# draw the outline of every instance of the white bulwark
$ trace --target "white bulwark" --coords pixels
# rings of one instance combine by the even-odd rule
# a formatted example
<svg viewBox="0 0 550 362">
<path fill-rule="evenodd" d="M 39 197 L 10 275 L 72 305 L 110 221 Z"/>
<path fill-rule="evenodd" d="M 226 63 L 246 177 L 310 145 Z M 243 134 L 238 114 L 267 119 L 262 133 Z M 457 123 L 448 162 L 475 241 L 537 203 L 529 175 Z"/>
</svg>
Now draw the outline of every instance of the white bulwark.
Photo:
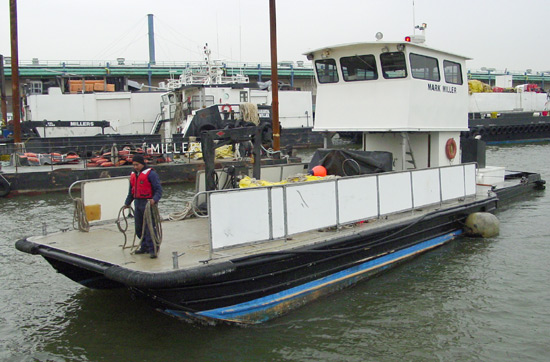
<svg viewBox="0 0 550 362">
<path fill-rule="evenodd" d="M 363 150 L 392 151 L 396 170 L 412 168 L 406 163 L 414 163 L 417 168 L 449 165 L 459 163 L 459 132 L 468 130 L 468 85 L 464 73 L 466 57 L 430 48 L 424 45 L 405 42 L 380 42 L 348 44 L 322 48 L 306 53 L 309 59 L 313 60 L 318 84 L 316 114 L 314 130 L 333 132 L 363 132 Z M 456 144 L 457 155 L 449 159 L 445 151 L 447 141 L 452 138 Z"/>
</svg>

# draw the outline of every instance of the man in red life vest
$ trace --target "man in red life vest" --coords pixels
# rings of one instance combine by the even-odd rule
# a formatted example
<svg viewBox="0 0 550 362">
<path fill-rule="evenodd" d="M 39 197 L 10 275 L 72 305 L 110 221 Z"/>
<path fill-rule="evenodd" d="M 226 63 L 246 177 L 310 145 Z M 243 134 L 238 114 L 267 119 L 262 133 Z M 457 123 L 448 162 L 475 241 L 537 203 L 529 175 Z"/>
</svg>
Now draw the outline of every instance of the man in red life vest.
<svg viewBox="0 0 550 362">
<path fill-rule="evenodd" d="M 150 254 L 151 258 L 157 258 L 151 236 L 148 229 L 142 231 L 144 213 L 147 203 L 154 205 L 158 203 L 162 195 L 162 189 L 159 176 L 153 169 L 147 166 L 142 155 L 133 155 L 133 162 L 134 172 L 131 173 L 130 180 L 130 189 L 124 205 L 126 208 L 130 207 L 131 202 L 134 201 L 135 211 L 135 228 L 136 236 L 140 238 L 144 231 L 144 237 L 140 248 L 134 254 Z"/>
</svg>

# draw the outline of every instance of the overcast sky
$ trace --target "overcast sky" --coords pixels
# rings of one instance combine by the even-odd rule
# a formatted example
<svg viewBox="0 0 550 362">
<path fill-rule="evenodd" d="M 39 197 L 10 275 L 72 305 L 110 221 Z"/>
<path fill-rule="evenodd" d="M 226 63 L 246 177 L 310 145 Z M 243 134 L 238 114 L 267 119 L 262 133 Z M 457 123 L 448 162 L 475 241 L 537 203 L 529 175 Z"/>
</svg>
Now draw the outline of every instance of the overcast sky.
<svg viewBox="0 0 550 362">
<path fill-rule="evenodd" d="M 210 45 L 213 58 L 227 61 L 254 62 L 269 62 L 269 0 L 69 0 L 18 0 L 19 59 L 29 61 L 33 58 L 44 60 L 97 60 L 114 62 L 119 57 L 139 61 L 148 61 L 147 14 L 155 14 L 156 61 L 194 61 L 202 59 L 202 48 L 205 42 Z M 550 47 L 548 43 L 550 0 L 414 0 L 414 18 L 412 0 L 277 0 L 278 60 L 306 60 L 302 53 L 310 49 L 350 42 L 374 41 L 376 32 L 382 32 L 385 40 L 400 40 L 413 31 L 413 17 L 417 24 L 427 23 L 427 45 L 474 58 L 466 64 L 469 69 L 490 68 L 516 70 L 550 71 Z M 9 0 L 3 0 L 0 12 L 0 54 L 10 56 L 10 35 Z"/>
</svg>

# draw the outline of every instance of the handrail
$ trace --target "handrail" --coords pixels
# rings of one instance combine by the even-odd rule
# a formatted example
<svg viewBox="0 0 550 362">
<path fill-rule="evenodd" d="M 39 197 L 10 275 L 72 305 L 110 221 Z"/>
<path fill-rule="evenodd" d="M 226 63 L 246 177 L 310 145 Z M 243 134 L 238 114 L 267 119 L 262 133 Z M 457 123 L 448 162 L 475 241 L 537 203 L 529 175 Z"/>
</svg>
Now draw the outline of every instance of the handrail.
<svg viewBox="0 0 550 362">
<path fill-rule="evenodd" d="M 201 218 L 208 218 L 208 213 L 206 214 L 200 214 L 197 212 L 199 209 L 198 204 L 197 206 L 196 201 L 200 195 L 204 194 L 205 196 L 214 191 L 202 191 L 195 194 L 191 202 L 191 205 L 193 213 L 196 217 Z"/>
<path fill-rule="evenodd" d="M 69 186 L 68 193 L 72 201 L 76 201 L 76 200 L 72 195 L 71 193 L 74 186 L 81 183 L 86 183 L 98 181 L 103 181 L 119 179 L 126 179 L 129 177 L 127 176 L 120 176 L 118 177 L 100 178 L 92 179 L 78 180 L 74 182 Z"/>
</svg>

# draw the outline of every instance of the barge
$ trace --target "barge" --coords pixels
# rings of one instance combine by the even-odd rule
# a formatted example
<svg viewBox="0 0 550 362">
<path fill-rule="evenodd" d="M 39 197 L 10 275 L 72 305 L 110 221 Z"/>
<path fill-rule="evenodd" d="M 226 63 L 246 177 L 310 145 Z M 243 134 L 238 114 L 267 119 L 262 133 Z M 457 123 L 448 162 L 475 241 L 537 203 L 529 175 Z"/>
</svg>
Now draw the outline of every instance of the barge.
<svg viewBox="0 0 550 362">
<path fill-rule="evenodd" d="M 467 130 L 467 86 L 464 73 L 466 57 L 428 47 L 421 43 L 399 41 L 379 41 L 331 46 L 308 52 L 307 57 L 314 62 L 318 89 L 315 131 L 324 132 L 352 131 L 362 133 L 362 148 L 354 153 L 325 150 L 308 165 L 282 165 L 261 169 L 258 156 L 254 165 L 255 187 L 235 187 L 238 175 L 218 174 L 207 160 L 205 172 L 197 181 L 197 192 L 190 206 L 196 217 L 162 221 L 162 243 L 156 259 L 133 253 L 131 248 L 121 248 L 122 237 L 114 223 L 105 221 L 94 226 L 87 232 L 77 230 L 30 237 L 17 241 L 16 248 L 23 252 L 44 257 L 58 272 L 89 288 L 126 288 L 133 294 L 147 299 L 155 309 L 178 318 L 210 324 L 226 323 L 243 325 L 261 323 L 279 316 L 329 293 L 348 287 L 381 271 L 458 238 L 470 230 L 464 225 L 470 215 L 495 212 L 500 205 L 514 196 L 544 188 L 544 182 L 537 173 L 523 172 L 520 176 L 507 179 L 504 168 L 480 165 L 476 162 L 461 162 L 460 133 Z M 246 134 L 254 133 L 255 153 L 259 150 L 257 128 L 205 132 L 209 141 L 202 144 L 206 155 L 211 153 L 208 148 Z M 82 200 L 114 212 L 123 202 L 112 197 L 105 201 L 92 200 L 83 186 Z M 329 174 L 324 177 L 293 174 L 311 172 L 322 165 Z M 122 180 L 121 189 L 127 188 L 127 180 Z M 107 184 L 99 185 L 101 189 L 111 189 Z"/>
</svg>

